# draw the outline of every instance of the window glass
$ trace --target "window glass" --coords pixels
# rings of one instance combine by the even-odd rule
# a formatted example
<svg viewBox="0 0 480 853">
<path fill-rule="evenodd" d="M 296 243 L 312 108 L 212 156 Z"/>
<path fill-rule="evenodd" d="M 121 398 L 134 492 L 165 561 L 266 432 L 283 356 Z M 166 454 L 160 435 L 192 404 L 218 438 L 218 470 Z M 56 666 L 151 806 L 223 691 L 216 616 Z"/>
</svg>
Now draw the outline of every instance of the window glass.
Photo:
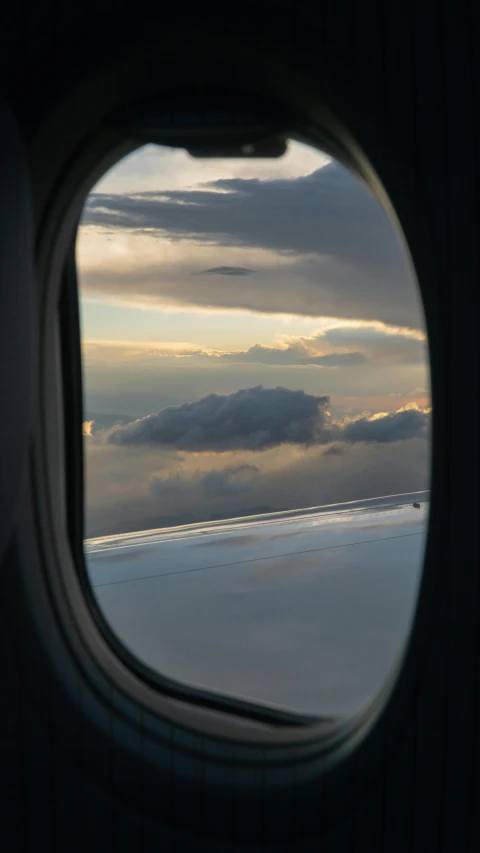
<svg viewBox="0 0 480 853">
<path fill-rule="evenodd" d="M 86 555 L 89 576 L 104 616 L 125 646 L 150 667 L 179 682 L 301 713 L 348 715 L 374 696 L 403 650 L 412 618 L 423 560 L 429 497 L 430 390 L 428 348 L 418 287 L 401 237 L 367 186 L 323 152 L 293 141 L 280 159 L 194 159 L 182 150 L 147 145 L 121 161 L 103 177 L 86 200 L 77 243 L 83 356 Z"/>
</svg>

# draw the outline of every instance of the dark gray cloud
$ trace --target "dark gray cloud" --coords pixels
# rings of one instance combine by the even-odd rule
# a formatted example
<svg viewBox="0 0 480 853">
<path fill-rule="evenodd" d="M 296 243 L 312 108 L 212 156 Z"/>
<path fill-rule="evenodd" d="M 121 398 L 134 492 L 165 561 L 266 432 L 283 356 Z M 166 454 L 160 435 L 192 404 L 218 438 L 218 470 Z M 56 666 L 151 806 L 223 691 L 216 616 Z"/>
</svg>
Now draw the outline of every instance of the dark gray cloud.
<svg viewBox="0 0 480 853">
<path fill-rule="evenodd" d="M 196 401 L 166 408 L 161 411 L 123 426 L 113 428 L 108 434 L 107 443 L 125 445 L 156 444 L 186 451 L 262 450 L 283 444 L 301 444 L 307 446 L 330 439 L 328 425 L 329 419 L 326 409 L 330 397 L 307 394 L 303 390 L 294 391 L 280 387 L 269 389 L 258 386 L 225 395 L 210 394 Z"/>
<path fill-rule="evenodd" d="M 270 389 L 258 386 L 226 395 L 210 394 L 196 401 L 168 407 L 159 412 L 124 425 L 114 427 L 106 433 L 108 443 L 120 445 L 155 445 L 189 452 L 243 450 L 259 451 L 285 444 L 298 444 L 306 447 L 333 441 L 387 443 L 426 436 L 430 417 L 429 413 L 412 407 L 372 418 L 365 416 L 345 424 L 333 422 L 327 408 L 330 398 L 279 387 Z M 173 480 L 168 487 L 177 488 Z"/>
<path fill-rule="evenodd" d="M 365 186 L 337 163 L 332 163 L 306 176 L 266 180 L 236 178 L 216 181 L 202 189 L 168 191 L 163 193 L 145 192 L 130 196 L 123 195 L 91 194 L 85 206 L 82 223 L 133 229 L 157 229 L 177 239 L 193 239 L 217 243 L 226 246 L 246 246 L 296 254 L 321 253 L 347 260 L 371 270 L 390 269 L 399 252 L 398 240 L 392 226 L 380 205 Z M 374 247 L 372 237 L 379 238 L 379 244 Z"/>
<path fill-rule="evenodd" d="M 252 269 L 236 266 L 221 266 L 203 270 L 195 274 L 200 275 L 216 275 L 239 276 L 244 276 L 253 274 L 258 271 Z"/>
<path fill-rule="evenodd" d="M 163 235 L 177 241 L 194 239 L 197 243 L 223 248 L 267 249 L 290 258 L 292 265 L 277 274 L 260 269 L 250 284 L 248 274 L 243 288 L 216 281 L 217 274 L 205 275 L 203 288 L 193 286 L 191 275 L 160 282 L 161 260 L 157 269 L 141 270 L 135 280 L 137 292 L 198 305 L 245 308 L 258 311 L 380 319 L 391 324 L 418 327 L 422 325 L 421 310 L 405 252 L 393 225 L 385 212 L 366 186 L 338 164 L 332 163 L 307 176 L 274 180 L 240 179 L 220 180 L 196 189 L 170 191 L 162 193 L 147 192 L 131 195 L 90 194 L 84 209 L 82 223 Z M 121 276 L 99 273 L 85 275 L 86 286 L 124 292 L 126 285 Z M 205 271 L 234 269 L 220 266 Z"/>
<path fill-rule="evenodd" d="M 387 443 L 427 436 L 430 419 L 429 413 L 412 407 L 394 413 L 390 413 L 372 420 L 365 417 L 357 419 L 343 428 L 343 439 L 352 442 L 370 442 Z"/>
</svg>

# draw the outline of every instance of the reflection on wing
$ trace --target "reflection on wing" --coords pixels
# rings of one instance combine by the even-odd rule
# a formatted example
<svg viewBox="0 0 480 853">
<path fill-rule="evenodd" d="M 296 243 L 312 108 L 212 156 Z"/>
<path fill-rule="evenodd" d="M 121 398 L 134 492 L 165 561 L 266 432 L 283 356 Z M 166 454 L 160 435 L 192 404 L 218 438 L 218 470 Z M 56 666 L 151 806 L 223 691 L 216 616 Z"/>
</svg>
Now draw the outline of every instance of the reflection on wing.
<svg viewBox="0 0 480 853">
<path fill-rule="evenodd" d="M 429 492 L 419 492 L 337 505 L 95 539 L 85 542 L 87 569 L 100 606 L 108 622 L 127 648 L 152 668 L 176 680 L 220 692 L 308 714 L 348 714 L 358 709 L 381 685 L 405 644 L 416 599 L 427 526 Z"/>
</svg>

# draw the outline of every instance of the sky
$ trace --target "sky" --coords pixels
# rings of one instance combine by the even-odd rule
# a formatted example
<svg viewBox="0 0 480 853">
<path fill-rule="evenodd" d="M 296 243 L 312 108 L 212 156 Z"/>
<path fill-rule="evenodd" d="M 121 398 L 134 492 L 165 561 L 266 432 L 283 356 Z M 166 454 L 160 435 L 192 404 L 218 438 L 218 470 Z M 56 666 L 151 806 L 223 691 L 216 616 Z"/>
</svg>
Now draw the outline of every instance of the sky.
<svg viewBox="0 0 480 853">
<path fill-rule="evenodd" d="M 321 152 L 291 141 L 285 156 L 276 160 L 197 160 L 183 151 L 148 145 L 121 161 L 94 187 L 85 204 L 77 242 L 83 357 L 86 481 L 86 536 L 98 536 L 270 510 L 297 508 L 428 488 L 430 416 L 428 347 L 418 286 L 403 239 L 367 186 Z"/>
</svg>

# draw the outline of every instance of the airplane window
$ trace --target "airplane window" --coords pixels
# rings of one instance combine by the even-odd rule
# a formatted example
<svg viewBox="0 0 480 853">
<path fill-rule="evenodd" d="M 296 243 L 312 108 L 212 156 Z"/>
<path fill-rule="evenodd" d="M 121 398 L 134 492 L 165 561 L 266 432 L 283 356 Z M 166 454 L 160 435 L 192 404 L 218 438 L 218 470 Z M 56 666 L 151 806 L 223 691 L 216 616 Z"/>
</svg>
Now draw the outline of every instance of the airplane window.
<svg viewBox="0 0 480 853">
<path fill-rule="evenodd" d="M 197 159 L 178 149 L 147 145 L 122 160 L 102 178 L 86 199 L 77 241 L 83 360 L 86 533 L 85 550 L 88 574 L 103 615 L 120 640 L 144 664 L 179 683 L 303 714 L 349 716 L 376 695 L 404 648 L 413 615 L 422 566 L 429 506 L 430 383 L 428 347 L 418 286 L 400 235 L 370 189 L 341 165 L 315 148 L 290 140 L 285 156 L 275 159 Z"/>
</svg>

